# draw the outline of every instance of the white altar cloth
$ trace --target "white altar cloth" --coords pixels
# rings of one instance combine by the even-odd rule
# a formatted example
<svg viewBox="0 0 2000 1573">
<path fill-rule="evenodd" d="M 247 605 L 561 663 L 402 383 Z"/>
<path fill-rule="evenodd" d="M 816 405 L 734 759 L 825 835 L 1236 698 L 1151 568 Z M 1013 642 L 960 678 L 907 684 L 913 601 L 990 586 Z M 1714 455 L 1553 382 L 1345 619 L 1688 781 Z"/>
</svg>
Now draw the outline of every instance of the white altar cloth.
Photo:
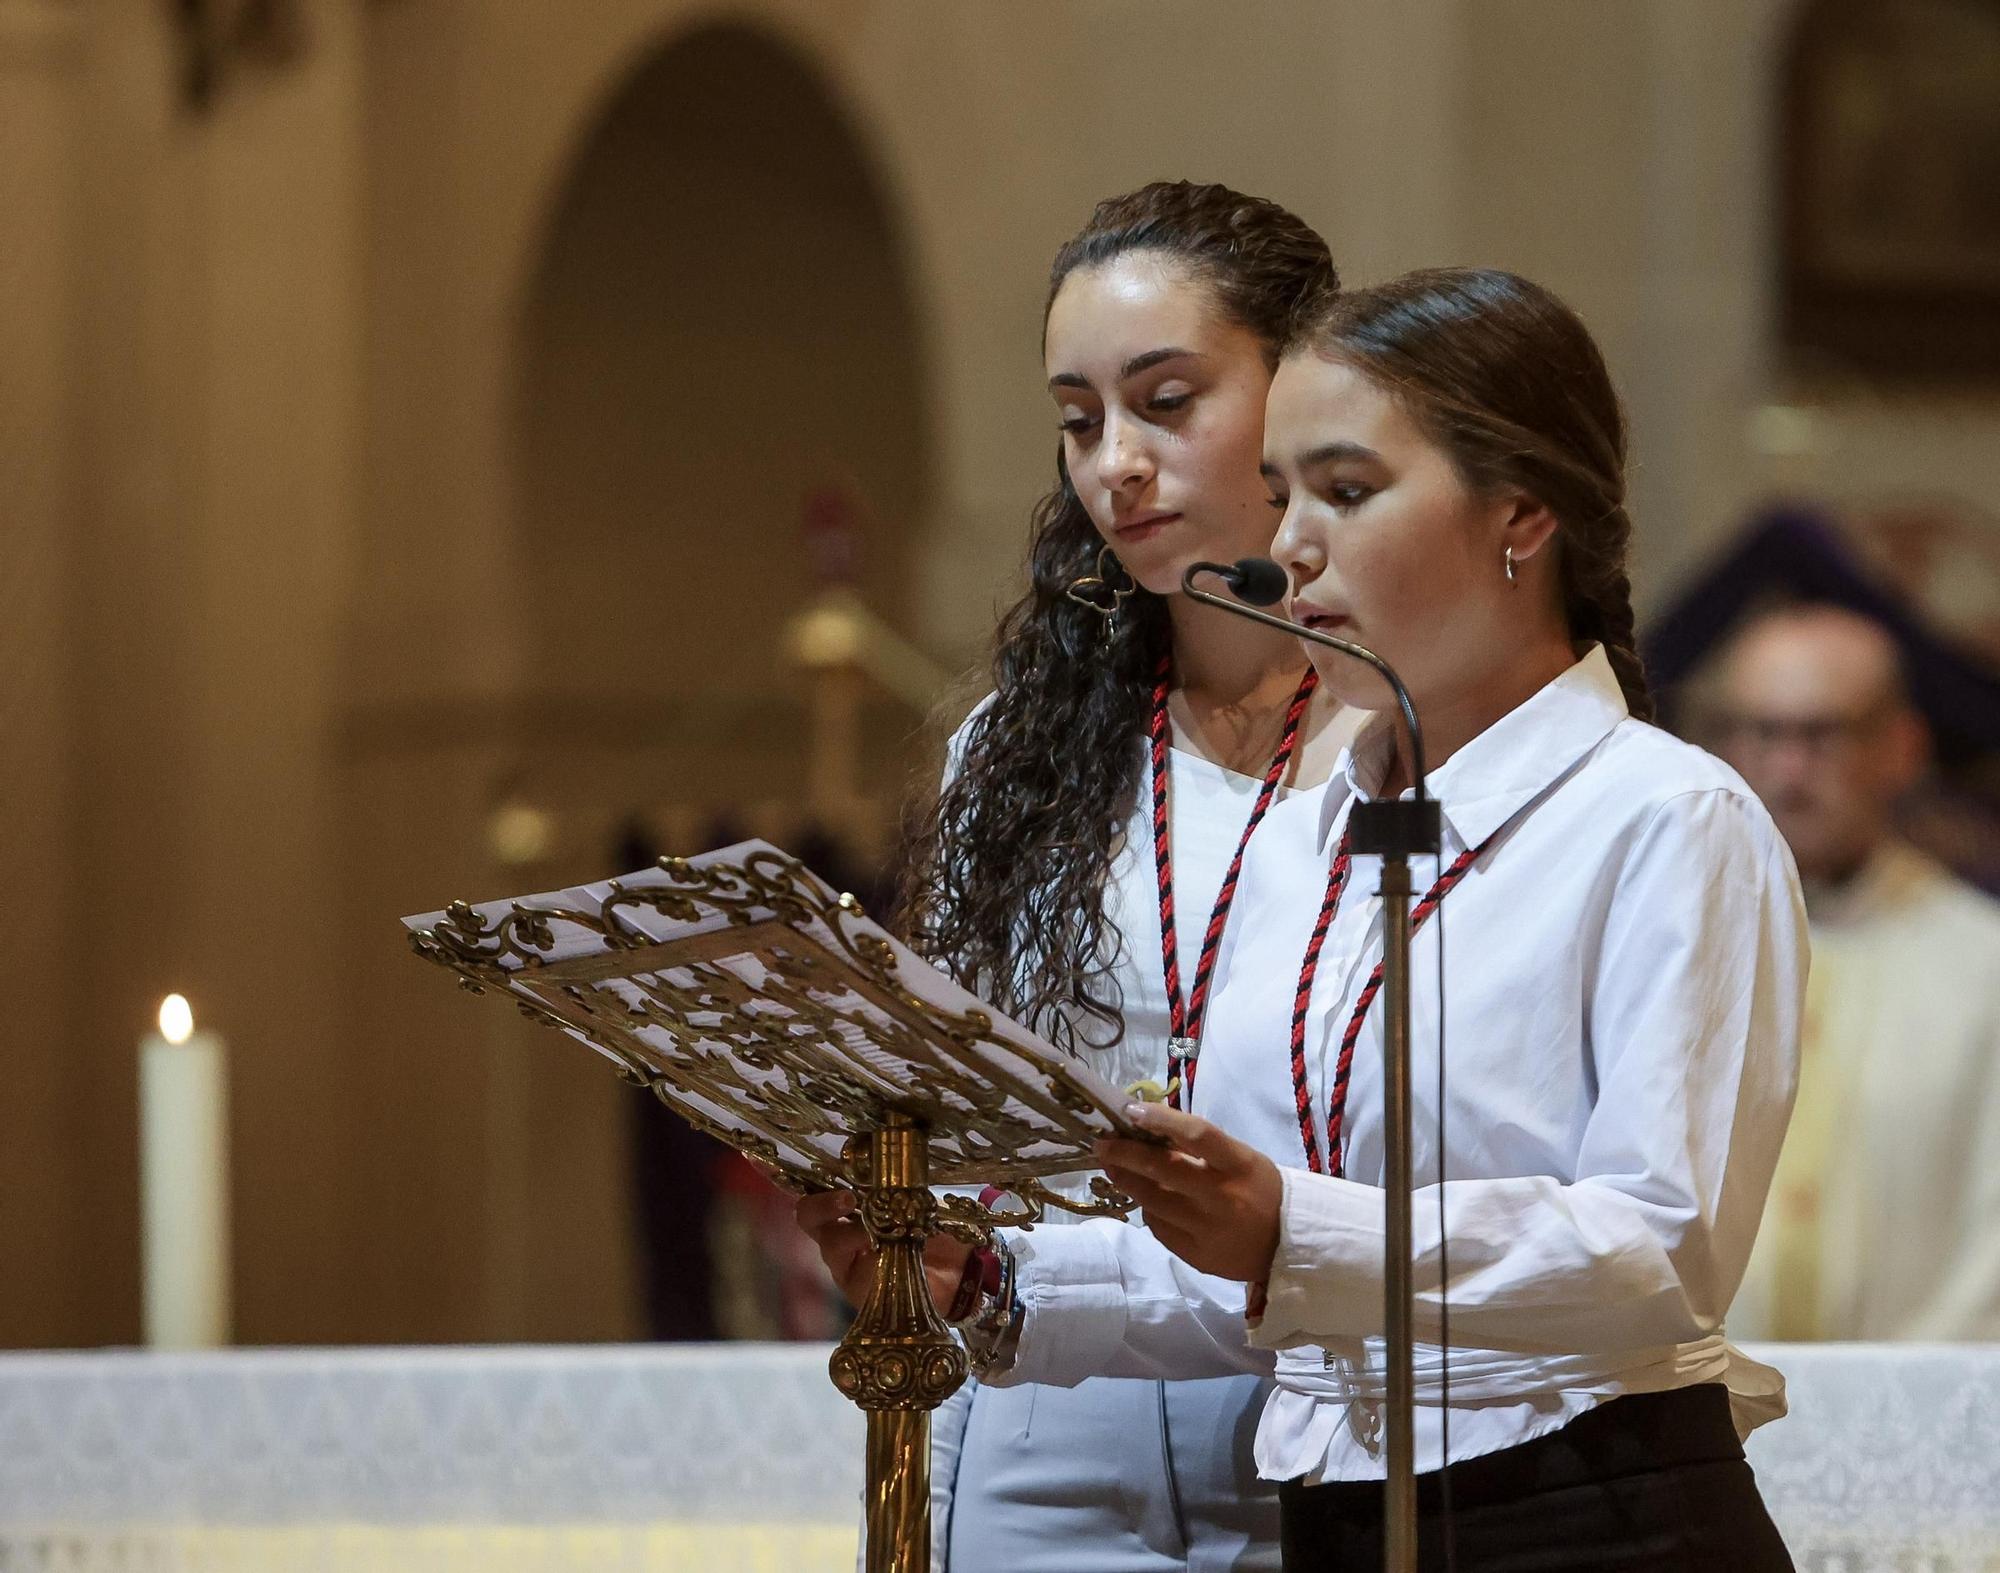
<svg viewBox="0 0 2000 1573">
<path fill-rule="evenodd" d="M 434 1348 L 18 1355 L 0 1357 L 0 1573 L 620 1573 L 853 1569 L 865 1421 L 829 1384 L 826 1346 L 715 1345 L 670 1347 Z"/>
<path fill-rule="evenodd" d="M 210 1354 L 77 1353 L 0 1355 L 0 1573 L 708 1573 L 853 1569 L 864 1421 L 827 1382 L 825 1346 L 729 1346 L 228 1351 Z M 1788 1374 L 1794 1413 L 1752 1437 L 1750 1457 L 1803 1573 L 2000 1573 L 2000 1347 L 1765 1346 L 1753 1351 Z"/>
</svg>

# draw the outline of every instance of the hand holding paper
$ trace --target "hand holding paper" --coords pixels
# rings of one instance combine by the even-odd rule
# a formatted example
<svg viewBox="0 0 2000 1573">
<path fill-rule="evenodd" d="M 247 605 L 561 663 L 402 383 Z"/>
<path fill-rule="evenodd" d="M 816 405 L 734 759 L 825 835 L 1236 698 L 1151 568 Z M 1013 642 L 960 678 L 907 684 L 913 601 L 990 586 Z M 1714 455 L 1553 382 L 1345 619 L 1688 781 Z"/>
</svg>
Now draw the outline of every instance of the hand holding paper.
<svg viewBox="0 0 2000 1573">
<path fill-rule="evenodd" d="M 1201 1271 L 1253 1284 L 1266 1279 L 1277 1244 L 1284 1183 L 1273 1160 L 1198 1117 L 1157 1104 L 1134 1103 L 1124 1111 L 1127 1122 L 1168 1140 L 1166 1147 L 1117 1137 L 1098 1140 L 1094 1151 L 1114 1183 L 1142 1206 L 1147 1227 L 1170 1251 Z"/>
</svg>

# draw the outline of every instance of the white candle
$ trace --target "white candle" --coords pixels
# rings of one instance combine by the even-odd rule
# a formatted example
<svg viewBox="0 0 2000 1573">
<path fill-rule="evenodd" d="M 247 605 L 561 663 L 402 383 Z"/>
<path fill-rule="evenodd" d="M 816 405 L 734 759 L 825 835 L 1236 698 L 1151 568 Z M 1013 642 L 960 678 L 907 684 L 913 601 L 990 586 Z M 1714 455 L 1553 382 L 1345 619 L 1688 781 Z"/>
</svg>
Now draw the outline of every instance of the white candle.
<svg viewBox="0 0 2000 1573">
<path fill-rule="evenodd" d="M 144 1310 L 146 1343 L 157 1348 L 203 1348 L 226 1344 L 230 1337 L 227 1087 L 223 1040 L 215 1032 L 196 1032 L 188 1002 L 176 993 L 161 1004 L 158 1030 L 142 1040 L 140 1076 Z"/>
</svg>

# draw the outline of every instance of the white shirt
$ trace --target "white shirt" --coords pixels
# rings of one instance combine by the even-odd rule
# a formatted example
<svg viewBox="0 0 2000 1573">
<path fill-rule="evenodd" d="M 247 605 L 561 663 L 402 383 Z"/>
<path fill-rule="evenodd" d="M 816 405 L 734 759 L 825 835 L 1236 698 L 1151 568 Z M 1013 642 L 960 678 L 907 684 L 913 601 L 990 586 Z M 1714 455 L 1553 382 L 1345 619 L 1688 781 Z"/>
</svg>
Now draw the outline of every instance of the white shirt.
<svg viewBox="0 0 2000 1573">
<path fill-rule="evenodd" d="M 2000 905 L 1907 844 L 1891 841 L 1846 886 L 1806 891 L 1814 960 L 1808 1000 L 1800 1097 L 1778 1180 L 1730 1322 L 1738 1336 L 2000 1341 Z"/>
<path fill-rule="evenodd" d="M 1609 1397 L 1712 1380 L 1730 1385 L 1742 1429 L 1783 1412 L 1781 1378 L 1728 1348 L 1721 1322 L 1749 1251 L 1793 1096 L 1804 923 L 1791 859 L 1761 806 L 1726 765 L 1629 716 L 1603 651 L 1598 650 L 1454 755 L 1429 781 L 1443 808 L 1445 857 L 1501 834 L 1443 907 L 1449 954 L 1451 1457 L 1459 1460 L 1531 1439 Z M 1285 1190 L 1266 1312 L 1251 1344 L 1281 1352 L 1256 1448 L 1266 1478 L 1357 1479 L 1383 1475 L 1381 1010 L 1372 1011 L 1357 1048 L 1346 1117 L 1349 1179 L 1306 1173 L 1290 1075 L 1289 1022 L 1301 959 L 1350 804 L 1387 766 L 1387 718 L 1366 728 L 1327 789 L 1276 806 L 1251 846 L 1212 1005 L 1195 1109 L 1280 1162 Z M 1017 1239 L 1026 1318 L 1010 1379 L 1071 1382 L 1093 1374 L 1207 1374 L 1251 1359 L 1219 1313 L 1242 1304 L 1242 1288 L 1192 1273 L 1141 1230 L 1093 1225 Z M 1341 1033 L 1382 948 L 1376 859 L 1358 858 L 1321 957 L 1308 1014 L 1308 1080 L 1323 1147 L 1327 1084 Z M 1437 920 L 1416 938 L 1413 1013 L 1416 1173 L 1436 1175 Z M 1417 1335 L 1437 1336 L 1437 1188 L 1422 1185 L 1415 1201 Z M 1441 1463 L 1437 1348 L 1418 1345 L 1418 1468 Z"/>
<path fill-rule="evenodd" d="M 1152 781 L 1149 763 L 1141 763 L 1136 801 L 1113 857 L 1105 889 L 1105 925 L 1117 944 L 1111 972 L 1121 996 L 1124 1033 L 1116 1044 L 1080 1050 L 1089 1066 L 1118 1086 L 1165 1079 L 1169 1017 L 1163 964 L 1157 877 L 1152 844 Z M 1184 995 L 1192 986 L 1208 918 L 1262 782 L 1180 749 L 1169 749 L 1168 779 L 1180 969 Z M 932 1467 L 933 1567 L 943 1567 L 950 1538 L 944 1528 L 958 1510 L 956 1494 L 1000 1489 L 994 1482 L 960 1479 L 957 1465 L 978 1383 L 967 1382 L 932 1415 Z M 1158 1376 L 1207 1376 L 1248 1370 L 1268 1375 L 1271 1358 L 1243 1344 L 1243 1286 L 1181 1269 L 1211 1307 L 1215 1335 L 1234 1350 L 1234 1360 L 1209 1359 L 1199 1370 L 1151 1372 Z M 1084 1470 L 1111 1495 L 1140 1501 L 1157 1488 L 1157 1482 L 1122 1479 L 1127 1461 L 1109 1456 L 1063 1462 L 1061 1431 L 1054 1433 L 1050 1467 Z M 1101 1226 L 1144 1241 L 1161 1259 L 1161 1275 L 1171 1278 L 1170 1262 L 1143 1230 L 1112 1220 L 1087 1220 L 1052 1207 L 1029 1237 L 1041 1241 L 1072 1237 Z M 1181 1458 L 1200 1458 L 1204 1451 L 1234 1460 L 1239 1448 L 1225 1428 L 1212 1435 L 1186 1436 L 1176 1442 Z M 1094 1170 L 1045 1182 L 1059 1194 L 1086 1195 Z M 948 748 L 947 783 L 958 767 L 963 746 L 963 729 Z M 1083 1018 L 1074 1022 L 1081 1039 L 1105 1036 L 1102 1025 Z M 1071 1387 L 1093 1372 L 1076 1371 L 1060 1384 Z M 1279 787 L 1272 812 L 1285 802 L 1291 789 Z M 1012 1381 L 1032 1380 L 1032 1373 L 1016 1372 Z M 1217 1472 L 1203 1464 L 1204 1479 Z"/>
<path fill-rule="evenodd" d="M 1115 851 L 1104 892 L 1106 929 L 1121 945 L 1112 974 L 1121 991 L 1124 1033 L 1115 1045 L 1092 1047 L 1089 1041 L 1109 1036 L 1102 1025 L 1083 1018 L 1075 1022 L 1085 1064 L 1121 1088 L 1143 1080 L 1165 1082 L 1170 1017 L 1165 984 L 1157 876 L 1152 837 L 1152 778 L 1149 764 L 1140 767 L 1138 802 Z M 1169 748 L 1168 778 L 1177 943 L 1183 998 L 1192 991 L 1203 936 L 1222 882 L 1262 785 L 1262 776 L 1241 775 L 1191 752 Z M 1050 1182 L 1052 1189 L 1086 1197 L 1094 1170 Z M 1081 1221 L 1074 1214 L 1050 1212 L 1048 1222 L 1068 1225 Z M 1272 808 L 1292 794 L 1281 784 Z"/>
</svg>

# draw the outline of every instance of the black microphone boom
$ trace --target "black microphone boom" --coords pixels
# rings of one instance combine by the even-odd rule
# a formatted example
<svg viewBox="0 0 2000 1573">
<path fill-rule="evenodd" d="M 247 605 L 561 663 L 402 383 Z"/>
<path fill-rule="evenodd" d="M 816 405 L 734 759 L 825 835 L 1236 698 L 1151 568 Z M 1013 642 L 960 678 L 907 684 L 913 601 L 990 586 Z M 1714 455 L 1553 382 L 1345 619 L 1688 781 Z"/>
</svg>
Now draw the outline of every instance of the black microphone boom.
<svg viewBox="0 0 2000 1573">
<path fill-rule="evenodd" d="M 1384 956 L 1381 970 L 1386 1018 L 1383 1029 L 1384 1181 L 1384 1323 L 1388 1406 L 1382 1566 L 1393 1573 L 1414 1573 L 1417 1547 L 1417 1503 L 1414 1444 L 1414 1297 L 1412 1263 L 1412 1119 L 1410 1034 L 1411 854 L 1438 855 L 1441 843 L 1440 806 L 1426 795 L 1421 728 L 1408 690 L 1388 663 L 1368 649 L 1246 605 L 1245 601 L 1276 600 L 1286 587 L 1283 571 L 1267 559 L 1245 558 L 1233 567 L 1197 562 L 1182 575 L 1182 591 L 1192 599 L 1335 650 L 1370 666 L 1389 684 L 1399 703 L 1409 742 L 1414 780 L 1412 798 L 1357 801 L 1349 812 L 1347 838 L 1352 852 L 1380 854 Z M 1243 598 L 1235 601 L 1197 588 L 1193 582 L 1202 572 L 1217 575 Z M 1439 1171 L 1442 1179 L 1444 1144 L 1439 1140 Z M 1440 1038 L 1439 1072 L 1442 1089 L 1443 1046 Z M 1267 597 L 1275 574 L 1279 589 Z"/>
<path fill-rule="evenodd" d="M 1394 669 L 1380 656 L 1364 647 L 1256 608 L 1280 599 L 1289 583 L 1282 569 L 1269 558 L 1245 557 L 1232 566 L 1197 561 L 1182 574 L 1182 592 L 1197 601 L 1340 652 L 1373 668 L 1391 688 L 1400 709 L 1411 751 L 1413 794 L 1412 801 L 1382 800 L 1357 806 L 1353 846 L 1354 851 L 1437 855 L 1441 836 L 1438 808 L 1427 792 L 1422 730 L 1408 690 Z M 1199 589 L 1194 582 L 1202 574 L 1212 574 L 1229 586 L 1239 599 L 1232 599 Z"/>
</svg>

